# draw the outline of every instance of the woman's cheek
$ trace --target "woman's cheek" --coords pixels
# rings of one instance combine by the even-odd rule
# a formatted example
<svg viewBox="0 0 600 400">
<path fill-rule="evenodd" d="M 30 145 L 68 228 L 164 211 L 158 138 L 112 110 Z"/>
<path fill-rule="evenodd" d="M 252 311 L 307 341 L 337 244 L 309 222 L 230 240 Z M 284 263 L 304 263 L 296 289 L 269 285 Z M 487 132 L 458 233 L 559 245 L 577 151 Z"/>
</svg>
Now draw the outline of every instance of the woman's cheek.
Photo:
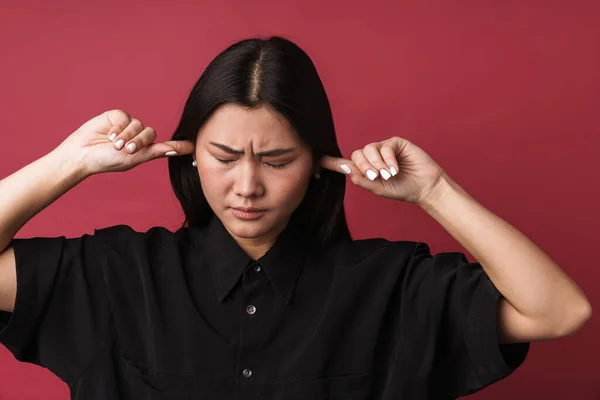
<svg viewBox="0 0 600 400">
<path fill-rule="evenodd" d="M 198 171 L 200 179 L 202 185 L 210 190 L 222 186 L 225 182 L 225 175 L 222 168 L 218 166 L 204 165 L 198 167 Z"/>
<path fill-rule="evenodd" d="M 279 197 L 287 198 L 302 196 L 307 189 L 310 178 L 307 174 L 302 171 L 290 171 L 291 173 L 279 176 L 276 178 L 272 177 L 266 179 L 267 185 L 271 186 L 271 189 L 279 193 Z"/>
</svg>

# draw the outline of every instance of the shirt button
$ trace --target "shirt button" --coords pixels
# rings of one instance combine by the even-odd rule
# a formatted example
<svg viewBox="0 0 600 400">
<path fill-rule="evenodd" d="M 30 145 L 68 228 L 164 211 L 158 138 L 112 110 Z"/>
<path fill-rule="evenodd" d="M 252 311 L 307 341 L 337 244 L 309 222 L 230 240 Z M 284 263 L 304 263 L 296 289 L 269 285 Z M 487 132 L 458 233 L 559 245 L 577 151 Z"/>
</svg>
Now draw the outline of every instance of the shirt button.
<svg viewBox="0 0 600 400">
<path fill-rule="evenodd" d="M 242 372 L 243 377 L 247 379 L 249 379 L 252 375 L 252 371 L 248 369 L 244 369 Z"/>
<path fill-rule="evenodd" d="M 261 271 L 261 267 L 260 266 L 256 266 L 255 268 L 255 272 L 257 272 L 257 273 Z"/>
<path fill-rule="evenodd" d="M 249 305 L 248 307 L 247 305 L 246 312 L 250 315 L 251 315 L 255 314 L 257 310 L 255 306 L 253 305 Z"/>
</svg>

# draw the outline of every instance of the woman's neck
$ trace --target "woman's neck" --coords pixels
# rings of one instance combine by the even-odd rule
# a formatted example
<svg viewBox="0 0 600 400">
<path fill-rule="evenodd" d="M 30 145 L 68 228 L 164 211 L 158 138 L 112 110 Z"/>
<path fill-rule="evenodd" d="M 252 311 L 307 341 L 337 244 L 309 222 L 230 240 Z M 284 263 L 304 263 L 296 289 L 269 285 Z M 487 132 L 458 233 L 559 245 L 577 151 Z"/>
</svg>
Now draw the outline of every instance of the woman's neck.
<svg viewBox="0 0 600 400">
<path fill-rule="evenodd" d="M 254 260 L 257 260 L 265 254 L 275 243 L 278 237 L 281 233 L 285 227 L 284 228 L 275 230 L 273 233 L 269 233 L 264 235 L 260 237 L 252 238 L 246 238 L 238 237 L 229 232 L 230 234 L 237 243 L 244 251 L 247 254 Z"/>
</svg>

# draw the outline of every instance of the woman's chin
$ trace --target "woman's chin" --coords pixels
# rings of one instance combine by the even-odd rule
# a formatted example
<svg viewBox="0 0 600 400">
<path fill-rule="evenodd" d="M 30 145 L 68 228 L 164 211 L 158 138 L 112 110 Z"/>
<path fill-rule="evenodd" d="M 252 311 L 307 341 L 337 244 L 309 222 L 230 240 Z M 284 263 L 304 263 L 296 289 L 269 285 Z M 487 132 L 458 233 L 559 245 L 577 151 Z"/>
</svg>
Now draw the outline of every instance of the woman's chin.
<svg viewBox="0 0 600 400">
<path fill-rule="evenodd" d="M 240 220 L 236 218 L 228 222 L 227 228 L 230 233 L 237 237 L 247 239 L 255 239 L 263 237 L 269 234 L 272 229 L 271 224 L 264 220 Z"/>
</svg>

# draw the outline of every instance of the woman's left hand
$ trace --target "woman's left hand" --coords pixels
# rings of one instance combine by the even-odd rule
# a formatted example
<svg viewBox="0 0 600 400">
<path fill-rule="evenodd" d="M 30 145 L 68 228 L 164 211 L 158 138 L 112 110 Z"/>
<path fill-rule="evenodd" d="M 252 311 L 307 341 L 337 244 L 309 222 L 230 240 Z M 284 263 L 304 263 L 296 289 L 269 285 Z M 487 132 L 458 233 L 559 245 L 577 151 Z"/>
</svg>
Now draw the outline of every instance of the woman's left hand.
<svg viewBox="0 0 600 400">
<path fill-rule="evenodd" d="M 333 171 L 347 174 L 353 183 L 383 197 L 413 203 L 419 203 L 425 200 L 433 191 L 440 182 L 444 180 L 447 176 L 440 166 L 420 148 L 407 140 L 397 137 L 393 137 L 384 141 L 372 143 L 352 153 L 351 160 L 324 155 L 320 163 L 322 167 Z"/>
</svg>

